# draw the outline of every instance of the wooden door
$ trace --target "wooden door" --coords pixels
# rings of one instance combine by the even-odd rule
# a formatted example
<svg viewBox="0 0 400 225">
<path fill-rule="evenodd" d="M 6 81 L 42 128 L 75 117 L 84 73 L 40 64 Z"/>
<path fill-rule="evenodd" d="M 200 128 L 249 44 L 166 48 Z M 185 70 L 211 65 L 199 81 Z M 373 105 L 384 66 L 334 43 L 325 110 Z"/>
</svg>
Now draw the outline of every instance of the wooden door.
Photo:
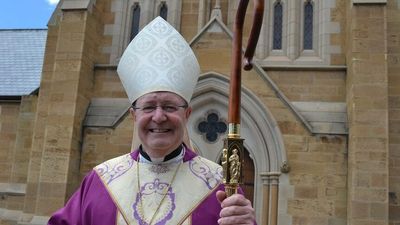
<svg viewBox="0 0 400 225">
<path fill-rule="evenodd" d="M 249 153 L 246 148 L 245 148 L 243 152 L 244 156 L 243 175 L 243 184 L 241 184 L 241 186 L 247 199 L 249 199 L 252 203 L 253 205 L 254 191 L 254 175 L 255 177 L 254 165 L 253 161 L 250 157 Z"/>
</svg>

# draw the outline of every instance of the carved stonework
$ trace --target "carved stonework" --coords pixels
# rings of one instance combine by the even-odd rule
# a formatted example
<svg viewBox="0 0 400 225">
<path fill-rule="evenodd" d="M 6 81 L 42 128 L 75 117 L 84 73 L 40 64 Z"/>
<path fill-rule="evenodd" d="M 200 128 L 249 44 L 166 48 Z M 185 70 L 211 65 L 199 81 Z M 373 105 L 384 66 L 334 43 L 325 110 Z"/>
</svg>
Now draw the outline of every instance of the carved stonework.
<svg viewBox="0 0 400 225">
<path fill-rule="evenodd" d="M 282 173 L 289 173 L 290 171 L 290 167 L 287 161 L 284 161 L 282 164 L 280 169 Z"/>
</svg>

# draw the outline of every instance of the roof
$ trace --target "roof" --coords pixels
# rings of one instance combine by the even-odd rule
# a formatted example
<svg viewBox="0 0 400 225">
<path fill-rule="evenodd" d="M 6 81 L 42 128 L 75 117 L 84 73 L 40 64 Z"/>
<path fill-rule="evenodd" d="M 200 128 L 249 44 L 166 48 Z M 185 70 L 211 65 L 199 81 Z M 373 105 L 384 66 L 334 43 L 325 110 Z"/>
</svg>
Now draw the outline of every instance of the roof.
<svg viewBox="0 0 400 225">
<path fill-rule="evenodd" d="M 39 88 L 43 62 L 47 33 L 47 29 L 8 29 L 4 30 L 0 29 L 0 96 L 21 96 L 30 94 Z"/>
</svg>

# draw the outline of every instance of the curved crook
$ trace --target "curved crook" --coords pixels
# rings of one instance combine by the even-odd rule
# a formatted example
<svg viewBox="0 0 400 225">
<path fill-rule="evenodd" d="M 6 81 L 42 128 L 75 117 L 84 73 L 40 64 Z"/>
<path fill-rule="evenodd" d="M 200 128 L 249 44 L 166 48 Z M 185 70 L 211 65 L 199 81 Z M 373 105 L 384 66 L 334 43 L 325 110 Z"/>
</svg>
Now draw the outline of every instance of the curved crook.
<svg viewBox="0 0 400 225">
<path fill-rule="evenodd" d="M 242 44 L 243 28 L 247 6 L 249 0 L 240 0 L 235 20 L 234 29 L 231 70 L 230 91 L 229 106 L 228 121 L 231 123 L 240 123 L 240 99 L 241 81 L 242 59 Z M 261 28 L 262 24 L 264 7 L 264 0 L 254 0 L 254 12 L 253 23 L 246 50 L 244 56 L 245 60 L 244 67 L 245 70 L 252 70 L 252 61 L 257 43 Z"/>
<path fill-rule="evenodd" d="M 264 9 L 264 0 L 254 0 L 254 12 L 253 23 L 244 56 L 244 70 L 252 70 L 252 61 L 259 36 L 261 29 L 263 17 Z M 241 65 L 241 59 L 242 41 L 244 20 L 248 4 L 248 0 L 241 0 L 239 3 L 238 10 L 236 16 L 234 31 L 234 37 L 233 42 L 234 54 L 240 54 L 233 56 L 236 60 L 232 63 L 239 63 L 238 60 L 239 60 Z"/>
<path fill-rule="evenodd" d="M 252 61 L 255 51 L 255 50 L 259 37 L 263 20 L 264 6 L 264 0 L 254 0 L 254 11 L 253 24 L 250 35 L 248 41 L 247 47 L 244 56 L 244 69 L 247 70 L 251 70 L 252 68 Z"/>
</svg>

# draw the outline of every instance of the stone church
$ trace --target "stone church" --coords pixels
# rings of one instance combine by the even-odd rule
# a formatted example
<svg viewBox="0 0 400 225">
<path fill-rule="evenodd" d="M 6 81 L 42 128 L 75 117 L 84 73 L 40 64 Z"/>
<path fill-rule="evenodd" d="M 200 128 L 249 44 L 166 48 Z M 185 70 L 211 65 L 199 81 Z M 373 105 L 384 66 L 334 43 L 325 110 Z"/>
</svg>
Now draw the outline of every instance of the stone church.
<svg viewBox="0 0 400 225">
<path fill-rule="evenodd" d="M 247 197 L 252 200 L 258 224 L 269 225 L 400 225 L 400 0 L 265 0 L 265 12 L 253 70 L 242 73 L 241 135 L 245 140 L 244 190 Z M 197 56 L 201 67 L 201 73 L 191 103 L 193 110 L 187 129 L 193 147 L 200 155 L 219 163 L 226 130 L 233 29 L 234 20 L 239 0 L 61 0 L 49 21 L 43 47 L 44 61 L 25 60 L 23 65 L 39 64 L 38 83 L 30 92 L 14 93 L 2 77 L 0 95 L 0 224 L 44 224 L 53 212 L 63 206 L 79 185 L 86 173 L 99 163 L 132 151 L 133 121 L 128 113 L 130 105 L 116 72 L 119 59 L 130 41 L 148 23 L 157 16 L 163 17 L 183 35 Z M 245 23 L 245 41 L 251 27 L 253 4 L 250 0 Z M 7 60 L 0 56 L 0 67 Z M 26 32 L 28 38 L 38 35 Z M 28 68 L 26 73 L 29 77 L 33 70 Z M 4 56 L 8 53 L 2 50 L 0 54 Z M 31 82 L 25 77 L 22 82 Z"/>
</svg>

